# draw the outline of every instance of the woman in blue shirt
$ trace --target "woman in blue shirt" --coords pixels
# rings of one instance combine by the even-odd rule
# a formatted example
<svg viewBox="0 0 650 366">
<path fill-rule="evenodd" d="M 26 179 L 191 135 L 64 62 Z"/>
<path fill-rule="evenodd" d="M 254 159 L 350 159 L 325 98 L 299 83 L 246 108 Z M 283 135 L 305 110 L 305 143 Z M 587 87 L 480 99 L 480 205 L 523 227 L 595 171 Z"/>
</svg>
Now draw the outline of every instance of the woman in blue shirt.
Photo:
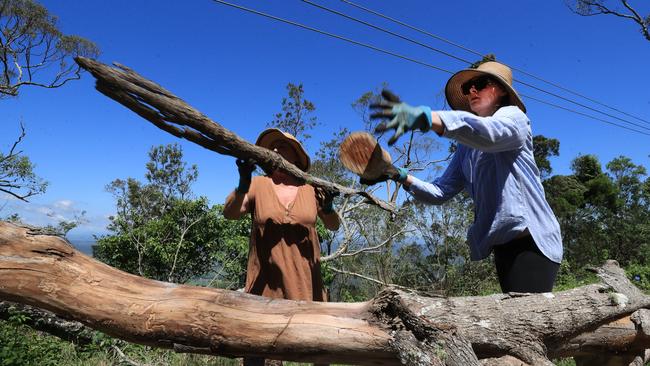
<svg viewBox="0 0 650 366">
<path fill-rule="evenodd" d="M 531 128 L 524 104 L 512 86 L 512 73 L 509 67 L 497 62 L 485 62 L 475 69 L 467 69 L 454 74 L 447 83 L 445 90 L 447 101 L 453 111 L 433 111 L 427 106 L 414 107 L 402 102 L 388 91 L 382 93 L 383 101 L 370 107 L 377 111 L 370 117 L 388 119 L 377 127 L 376 132 L 394 129 L 396 134 L 388 141 L 391 145 L 404 133 L 411 130 L 433 131 L 437 134 L 458 141 L 458 148 L 445 172 L 432 183 L 422 181 L 401 169 L 396 168 L 379 179 L 370 183 L 391 179 L 401 182 L 409 193 L 418 200 L 432 204 L 442 204 L 463 189 L 473 198 L 475 209 L 474 222 L 467 234 L 473 260 L 485 259 L 494 250 L 496 269 L 503 292 L 551 292 L 562 257 L 562 245 L 559 224 L 546 200 L 538 169 L 534 160 Z"/>
</svg>

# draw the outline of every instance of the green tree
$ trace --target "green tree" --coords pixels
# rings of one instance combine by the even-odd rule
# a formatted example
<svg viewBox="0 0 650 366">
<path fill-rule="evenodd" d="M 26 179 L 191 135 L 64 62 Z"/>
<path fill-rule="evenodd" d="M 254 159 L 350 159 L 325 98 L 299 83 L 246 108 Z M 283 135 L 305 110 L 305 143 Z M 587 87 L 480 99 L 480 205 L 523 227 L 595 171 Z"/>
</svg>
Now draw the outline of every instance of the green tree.
<svg viewBox="0 0 650 366">
<path fill-rule="evenodd" d="M 605 174 L 602 169 L 601 163 L 595 155 L 585 155 L 575 158 L 572 162 L 572 168 L 575 178 L 584 185 L 587 189 L 584 195 L 585 203 L 590 205 L 595 208 L 594 212 L 601 213 L 603 208 L 614 209 L 618 202 L 618 190 L 611 178 Z"/>
<path fill-rule="evenodd" d="M 32 0 L 0 0 L 0 99 L 17 96 L 22 86 L 35 86 L 49 88 L 59 88 L 72 79 L 80 79 L 81 69 L 71 58 L 77 55 L 95 57 L 99 54 L 98 48 L 90 41 L 74 35 L 65 35 L 58 29 L 56 17 L 50 14 L 43 6 Z M 45 192 L 48 184 L 34 173 L 34 163 L 17 148 L 25 136 L 25 130 L 21 122 L 21 133 L 7 153 L 0 152 L 0 191 L 22 200 Z"/>
<path fill-rule="evenodd" d="M 317 118 L 312 115 L 315 110 L 315 105 L 304 97 L 304 89 L 302 83 L 298 84 L 288 83 L 286 87 L 288 93 L 288 97 L 283 97 L 282 102 L 282 111 L 276 114 L 273 120 L 266 125 L 269 127 L 274 127 L 289 133 L 303 143 L 312 137 L 308 132 L 314 128 L 317 124 Z"/>
<path fill-rule="evenodd" d="M 94 43 L 75 35 L 65 35 L 57 28 L 57 18 L 48 12 L 46 8 L 32 0 L 0 0 L 0 98 L 17 96 L 21 87 L 28 85 L 49 88 L 56 88 L 62 86 L 69 81 L 80 78 L 81 69 L 71 58 L 75 56 L 97 57 L 99 52 Z"/>
<path fill-rule="evenodd" d="M 559 140 L 551 138 L 548 138 L 542 135 L 537 135 L 533 137 L 534 155 L 535 161 L 540 171 L 540 174 L 543 179 L 551 175 L 552 169 L 549 158 L 553 156 L 558 156 L 560 145 Z"/>
<path fill-rule="evenodd" d="M 0 191 L 26 202 L 29 197 L 39 194 L 44 193 L 47 187 L 48 183 L 34 173 L 34 165 L 29 158 L 17 149 L 25 136 L 25 131 L 21 123 L 21 133 L 18 139 L 15 141 L 7 154 L 0 152 Z"/>
<path fill-rule="evenodd" d="M 145 184 L 132 178 L 112 181 L 106 188 L 116 199 L 117 213 L 110 218 L 109 229 L 112 233 L 99 239 L 93 249 L 93 255 L 108 264 L 129 272 L 150 278 L 166 281 L 184 283 L 194 278 L 222 268 L 214 268 L 219 262 L 230 267 L 224 272 L 227 276 L 240 275 L 243 271 L 243 243 L 247 242 L 249 227 L 224 220 L 220 206 L 209 207 L 207 198 L 192 199 L 191 185 L 198 177 L 197 166 L 188 166 L 183 160 L 182 148 L 176 144 L 151 148 L 149 155 L 150 160 L 146 165 Z M 242 282 L 237 278 L 230 282 L 238 285 Z M 224 251 L 236 250 L 236 254 L 229 253 Z M 233 258 L 238 259 L 231 264 Z"/>
<path fill-rule="evenodd" d="M 643 194 L 643 187 L 642 183 L 643 177 L 647 175 L 647 171 L 646 168 L 640 165 L 635 165 L 630 158 L 623 156 L 619 156 L 611 161 L 606 165 L 607 169 L 611 174 L 620 194 L 621 199 L 626 206 L 637 206 L 642 204 Z"/>
<path fill-rule="evenodd" d="M 622 156 L 615 158 L 606 165 L 608 171 L 603 171 L 601 164 L 595 155 L 582 155 L 574 159 L 572 163 L 573 176 L 554 176 L 544 181 L 547 198 L 554 210 L 562 228 L 563 240 L 565 248 L 565 261 L 561 276 L 572 277 L 573 281 L 563 278 L 561 282 L 578 284 L 585 275 L 584 267 L 600 265 L 605 259 L 614 259 L 624 266 L 634 268 L 636 273 L 645 273 L 644 265 L 650 257 L 650 211 L 648 205 L 646 169 L 642 166 L 634 164 L 629 158 Z"/>
</svg>

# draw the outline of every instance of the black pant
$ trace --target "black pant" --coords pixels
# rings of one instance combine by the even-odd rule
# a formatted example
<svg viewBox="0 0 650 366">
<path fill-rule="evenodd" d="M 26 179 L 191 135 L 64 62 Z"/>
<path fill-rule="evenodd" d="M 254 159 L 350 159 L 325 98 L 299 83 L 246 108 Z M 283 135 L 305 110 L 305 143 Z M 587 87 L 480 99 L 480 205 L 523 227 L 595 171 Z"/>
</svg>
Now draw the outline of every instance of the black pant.
<svg viewBox="0 0 650 366">
<path fill-rule="evenodd" d="M 545 256 L 538 248 L 532 236 L 528 235 L 524 237 L 515 239 L 505 244 L 494 246 L 494 251 L 495 263 L 502 292 L 525 292 L 534 293 L 551 292 L 559 268 L 559 264 L 552 261 Z"/>
</svg>

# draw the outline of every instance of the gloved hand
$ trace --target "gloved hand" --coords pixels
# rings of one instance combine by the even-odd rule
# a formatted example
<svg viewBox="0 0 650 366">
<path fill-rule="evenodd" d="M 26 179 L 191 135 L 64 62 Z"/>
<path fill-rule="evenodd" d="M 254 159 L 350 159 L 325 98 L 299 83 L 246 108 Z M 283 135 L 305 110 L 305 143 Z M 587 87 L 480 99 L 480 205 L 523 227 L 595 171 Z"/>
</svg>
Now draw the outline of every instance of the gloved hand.
<svg viewBox="0 0 650 366">
<path fill-rule="evenodd" d="M 250 159 L 236 159 L 236 163 L 239 173 L 239 183 L 236 191 L 240 193 L 247 193 L 250 187 L 251 182 L 252 178 L 252 173 L 255 169 L 255 161 L 249 158 Z"/>
<path fill-rule="evenodd" d="M 320 187 L 316 187 L 315 190 L 316 198 L 323 212 L 327 214 L 330 214 L 334 212 L 334 208 L 333 201 L 335 197 L 339 195 L 339 192 L 335 191 L 334 192 L 326 190 Z"/>
<path fill-rule="evenodd" d="M 390 119 L 390 122 L 383 122 L 375 128 L 375 132 L 382 132 L 391 129 L 395 129 L 395 134 L 389 139 L 388 144 L 391 145 L 395 143 L 399 137 L 406 132 L 418 129 L 424 132 L 428 131 L 432 127 L 431 108 L 427 106 L 422 106 L 414 107 L 402 102 L 399 97 L 387 90 L 383 90 L 382 93 L 383 100 L 379 103 L 370 105 L 370 109 L 377 111 L 369 117 L 375 119 Z"/>
<path fill-rule="evenodd" d="M 389 180 L 389 179 L 397 182 L 402 183 L 406 180 L 408 176 L 408 172 L 406 169 L 402 168 L 395 167 L 394 165 L 390 165 L 378 178 L 372 179 L 368 179 L 360 178 L 359 183 L 366 185 L 372 185 Z"/>
</svg>

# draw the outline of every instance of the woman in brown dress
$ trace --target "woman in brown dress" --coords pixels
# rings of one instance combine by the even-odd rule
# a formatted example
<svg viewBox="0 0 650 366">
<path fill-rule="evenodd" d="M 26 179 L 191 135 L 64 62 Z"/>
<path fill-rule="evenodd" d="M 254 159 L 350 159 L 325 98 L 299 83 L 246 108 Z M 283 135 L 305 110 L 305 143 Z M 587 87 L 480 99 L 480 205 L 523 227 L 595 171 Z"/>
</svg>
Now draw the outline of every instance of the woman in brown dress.
<svg viewBox="0 0 650 366">
<path fill-rule="evenodd" d="M 278 169 L 265 176 L 251 177 L 254 166 L 238 160 L 240 179 L 239 185 L 227 198 L 224 207 L 224 216 L 229 219 L 239 219 L 243 214 L 252 213 L 252 222 L 245 292 L 272 298 L 313 301 L 327 301 L 320 271 L 320 245 L 316 229 L 317 215 L 326 227 L 331 230 L 337 230 L 340 223 L 339 218 L 332 206 L 332 196 L 320 194 L 310 185 L 298 183 L 296 179 Z M 310 159 L 299 141 L 289 134 L 273 128 L 262 131 L 255 144 L 278 153 L 285 159 L 306 172 L 310 165 Z M 245 359 L 245 365 L 255 365 L 264 363 L 254 363 Z"/>
</svg>

